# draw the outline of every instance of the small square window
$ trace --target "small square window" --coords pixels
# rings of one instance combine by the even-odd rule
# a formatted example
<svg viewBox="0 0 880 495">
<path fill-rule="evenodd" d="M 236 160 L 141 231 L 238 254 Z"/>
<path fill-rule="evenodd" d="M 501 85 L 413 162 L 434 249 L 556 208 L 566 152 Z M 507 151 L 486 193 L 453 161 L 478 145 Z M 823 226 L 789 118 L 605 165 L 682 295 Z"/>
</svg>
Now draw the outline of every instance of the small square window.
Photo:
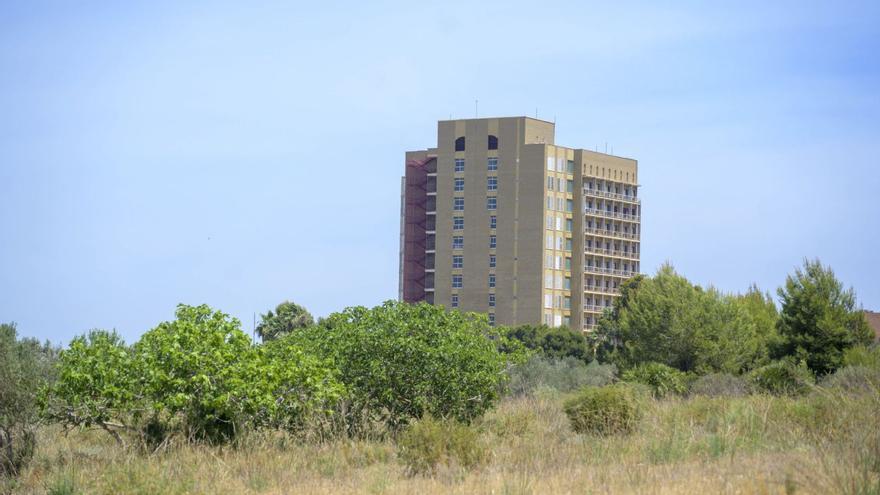
<svg viewBox="0 0 880 495">
<path fill-rule="evenodd" d="M 496 322 L 494 313 L 489 313 L 488 316 L 488 321 L 490 326 L 495 326 L 495 322 Z"/>
<path fill-rule="evenodd" d="M 497 184 L 498 178 L 496 177 L 488 177 L 487 180 L 487 190 L 492 191 L 498 190 L 497 189 Z"/>
<path fill-rule="evenodd" d="M 488 297 L 488 306 L 491 307 L 495 307 L 496 303 L 496 295 L 494 294 L 489 294 Z"/>
<path fill-rule="evenodd" d="M 488 157 L 488 162 L 487 167 L 488 171 L 496 171 L 498 168 L 498 158 L 494 157 L 490 157 L 489 159 Z"/>
<path fill-rule="evenodd" d="M 464 172 L 465 160 L 463 159 L 455 159 L 454 170 L 456 172 Z"/>
<path fill-rule="evenodd" d="M 497 236 L 495 235 L 490 235 L 489 245 L 490 249 L 493 249 L 497 247 Z"/>
<path fill-rule="evenodd" d="M 495 274 L 489 274 L 488 283 L 489 288 L 495 288 L 496 284 L 496 278 Z"/>
<path fill-rule="evenodd" d="M 496 210 L 497 208 L 497 197 L 488 197 L 487 200 L 487 209 L 490 210 Z"/>
<path fill-rule="evenodd" d="M 463 268 L 463 256 L 461 255 L 453 255 L 452 260 L 452 268 L 457 269 L 455 268 L 459 269 Z"/>
<path fill-rule="evenodd" d="M 463 236 L 453 236 L 453 244 L 452 248 L 455 249 L 463 249 Z"/>
<path fill-rule="evenodd" d="M 459 307 L 459 297 L 457 294 L 453 294 L 451 297 L 451 305 L 454 309 L 455 308 Z"/>
<path fill-rule="evenodd" d="M 453 210 L 456 211 L 463 211 L 464 209 L 464 198 L 454 198 Z"/>
<path fill-rule="evenodd" d="M 462 217 L 453 217 L 453 230 L 463 230 L 464 226 L 464 218 Z"/>
<path fill-rule="evenodd" d="M 493 216 L 490 216 L 490 229 L 496 229 L 497 227 L 497 218 L 495 215 L 491 215 Z"/>
<path fill-rule="evenodd" d="M 462 288 L 462 275 L 453 275 L 452 278 L 452 288 Z"/>
<path fill-rule="evenodd" d="M 489 255 L 489 267 L 492 268 L 496 268 L 496 255 Z"/>
<path fill-rule="evenodd" d="M 454 191 L 456 192 L 460 192 L 464 190 L 464 179 L 462 178 L 455 178 L 454 181 Z"/>
</svg>

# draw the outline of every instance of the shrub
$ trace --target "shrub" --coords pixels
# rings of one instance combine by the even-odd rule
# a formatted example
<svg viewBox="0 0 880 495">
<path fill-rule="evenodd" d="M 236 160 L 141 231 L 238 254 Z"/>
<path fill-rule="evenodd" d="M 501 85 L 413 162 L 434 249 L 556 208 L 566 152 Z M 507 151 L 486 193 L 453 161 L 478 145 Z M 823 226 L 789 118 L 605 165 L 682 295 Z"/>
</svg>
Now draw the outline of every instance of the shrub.
<svg viewBox="0 0 880 495">
<path fill-rule="evenodd" d="M 115 332 L 93 331 L 72 341 L 69 348 L 62 351 L 59 363 L 59 379 L 47 392 L 44 399 L 46 416 L 69 426 L 100 427 L 112 434 L 119 443 L 125 443 L 121 432 L 136 433 L 144 444 L 152 447 L 179 433 L 193 439 L 216 442 L 230 439 L 245 427 L 275 426 L 296 430 L 303 427 L 313 415 L 331 410 L 344 391 L 336 376 L 336 368 L 324 360 L 307 354 L 293 343 L 275 342 L 266 346 L 254 347 L 237 320 L 204 305 L 196 307 L 179 305 L 176 312 L 176 320 L 163 323 L 144 334 L 134 346 L 128 348 Z"/>
<path fill-rule="evenodd" d="M 34 430 L 38 417 L 38 389 L 53 380 L 53 363 L 56 351 L 47 344 L 43 345 L 32 339 L 18 339 L 15 324 L 0 324 L 0 477 L 18 474 L 28 463 L 33 455 L 35 444 Z"/>
<path fill-rule="evenodd" d="M 536 352 L 546 358 L 555 359 L 574 358 L 586 362 L 589 358 L 587 340 L 582 331 L 574 331 L 567 327 L 549 327 L 545 325 L 522 325 L 510 328 L 506 332 L 507 337 L 521 343 L 525 348 Z"/>
<path fill-rule="evenodd" d="M 752 371 L 749 375 L 749 381 L 760 391 L 774 395 L 798 395 L 807 391 L 814 383 L 814 377 L 804 363 L 796 365 L 788 361 L 777 361 Z"/>
<path fill-rule="evenodd" d="M 564 403 L 564 410 L 575 433 L 586 433 L 600 435 L 627 434 L 634 429 L 640 416 L 635 390 L 624 384 L 618 384 L 602 387 L 586 387 Z"/>
<path fill-rule="evenodd" d="M 842 362 L 844 366 L 860 366 L 880 370 L 880 346 L 876 345 L 868 346 L 858 346 L 847 349 L 844 353 Z"/>
<path fill-rule="evenodd" d="M 603 365 L 593 361 L 587 366 L 581 360 L 570 357 L 562 359 L 554 359 L 536 355 L 526 362 L 512 367 L 509 372 L 509 392 L 514 395 L 523 395 L 528 394 L 541 387 L 548 387 L 563 392 L 569 392 L 587 386 L 603 386 L 612 383 L 616 374 L 616 367 L 612 365 Z"/>
<path fill-rule="evenodd" d="M 409 474 L 434 474 L 439 466 L 458 467 L 471 469 L 485 463 L 488 458 L 488 450 L 475 429 L 452 420 L 437 420 L 427 416 L 425 418 L 412 422 L 400 435 L 397 441 L 398 455 Z"/>
<path fill-rule="evenodd" d="M 347 389 L 346 426 L 350 434 L 359 433 L 361 421 L 379 421 L 395 429 L 426 414 L 467 422 L 479 416 L 497 400 L 505 374 L 506 357 L 497 350 L 495 341 L 500 337 L 488 324 L 485 315 L 466 314 L 423 303 L 415 305 L 390 301 L 374 308 L 354 307 L 329 316 L 318 325 L 295 332 L 288 337 L 322 358 L 333 360 L 339 371 L 340 379 Z"/>
<path fill-rule="evenodd" d="M 741 377 L 724 373 L 715 373 L 702 376 L 693 381 L 690 387 L 690 394 L 712 397 L 739 397 L 748 395 L 751 391 L 751 387 L 747 381 Z"/>
<path fill-rule="evenodd" d="M 143 411 L 143 396 L 134 394 L 138 388 L 135 384 L 136 373 L 131 351 L 116 332 L 96 329 L 72 339 L 67 349 L 62 350 L 59 356 L 57 381 L 47 390 L 44 400 L 44 413 L 48 418 L 67 426 L 88 427 L 97 426 L 110 432 L 118 442 L 123 443 L 117 429 L 131 428 L 136 416 L 132 411 Z"/>
<path fill-rule="evenodd" d="M 820 384 L 824 387 L 829 388 L 834 388 L 849 392 L 861 393 L 877 391 L 880 390 L 880 369 L 861 366 L 846 366 L 838 369 L 835 373 L 825 376 Z"/>
<path fill-rule="evenodd" d="M 687 391 L 687 375 L 676 369 L 660 363 L 650 362 L 636 366 L 636 367 L 626 371 L 622 375 L 622 379 L 627 382 L 640 383 L 649 386 L 652 391 L 652 395 L 657 398 L 661 398 L 673 394 L 681 395 Z"/>
</svg>

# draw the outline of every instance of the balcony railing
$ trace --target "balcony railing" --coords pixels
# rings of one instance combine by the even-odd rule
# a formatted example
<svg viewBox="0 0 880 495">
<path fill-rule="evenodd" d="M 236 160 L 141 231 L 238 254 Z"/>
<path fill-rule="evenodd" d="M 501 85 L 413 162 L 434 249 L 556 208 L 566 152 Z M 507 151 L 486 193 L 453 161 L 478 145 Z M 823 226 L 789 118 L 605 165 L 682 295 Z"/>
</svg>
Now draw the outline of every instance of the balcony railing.
<svg viewBox="0 0 880 495">
<path fill-rule="evenodd" d="M 583 309 L 584 307 L 584 311 L 601 313 L 604 312 L 604 311 L 606 307 L 610 308 L 610 306 L 606 306 L 592 305 L 584 304 Z"/>
<path fill-rule="evenodd" d="M 591 247 L 585 247 L 584 250 L 588 253 L 600 254 L 605 255 L 633 259 L 639 259 L 639 252 L 608 249 L 599 248 Z"/>
<path fill-rule="evenodd" d="M 641 234 L 635 233 L 629 233 L 611 230 L 586 227 L 584 233 L 609 237 L 615 237 L 624 239 L 628 239 L 639 240 Z"/>
<path fill-rule="evenodd" d="M 588 215 L 598 216 L 608 218 L 613 218 L 620 219 L 628 221 L 636 222 L 640 222 L 640 215 L 625 214 L 625 213 L 602 210 L 594 208 L 588 208 L 584 207 L 584 213 Z"/>
<path fill-rule="evenodd" d="M 620 292 L 619 288 L 609 287 L 605 287 L 594 285 L 585 285 L 584 290 L 590 292 L 604 293 L 611 294 L 619 294 Z"/>
<path fill-rule="evenodd" d="M 636 204 L 640 204 L 640 199 L 635 196 L 622 194 L 595 189 L 591 189 L 584 187 L 584 194 L 590 196 L 595 197 L 606 198 L 623 201 L 631 202 Z"/>
<path fill-rule="evenodd" d="M 608 268 L 592 266 L 585 266 L 584 269 L 585 272 L 604 274 L 625 277 L 630 277 L 637 274 L 637 272 L 630 270 L 624 270 Z"/>
</svg>

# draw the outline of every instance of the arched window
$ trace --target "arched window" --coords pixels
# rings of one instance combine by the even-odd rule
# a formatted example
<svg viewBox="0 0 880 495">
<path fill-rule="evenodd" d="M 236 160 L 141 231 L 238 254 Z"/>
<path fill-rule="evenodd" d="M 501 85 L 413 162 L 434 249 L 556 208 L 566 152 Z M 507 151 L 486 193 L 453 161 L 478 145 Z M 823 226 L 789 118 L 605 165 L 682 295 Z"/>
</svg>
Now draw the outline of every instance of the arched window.
<svg viewBox="0 0 880 495">
<path fill-rule="evenodd" d="M 460 137 L 455 140 L 455 151 L 465 151 L 465 137 Z"/>
<path fill-rule="evenodd" d="M 497 137 L 493 135 L 489 135 L 488 138 L 488 149 L 491 150 L 497 150 L 498 148 L 498 139 Z"/>
</svg>

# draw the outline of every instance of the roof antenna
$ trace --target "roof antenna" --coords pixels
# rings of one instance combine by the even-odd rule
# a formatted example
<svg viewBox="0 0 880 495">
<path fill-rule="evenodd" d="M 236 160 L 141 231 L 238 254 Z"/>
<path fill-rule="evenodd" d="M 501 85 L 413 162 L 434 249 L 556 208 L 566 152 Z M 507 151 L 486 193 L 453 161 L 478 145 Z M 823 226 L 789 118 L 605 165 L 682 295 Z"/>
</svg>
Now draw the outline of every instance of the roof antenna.
<svg viewBox="0 0 880 495">
<path fill-rule="evenodd" d="M 608 152 L 608 144 L 606 140 L 605 143 L 604 154 L 607 154 Z"/>
<path fill-rule="evenodd" d="M 536 107 L 535 114 L 535 118 L 537 121 L 538 117 L 538 107 Z"/>
</svg>

